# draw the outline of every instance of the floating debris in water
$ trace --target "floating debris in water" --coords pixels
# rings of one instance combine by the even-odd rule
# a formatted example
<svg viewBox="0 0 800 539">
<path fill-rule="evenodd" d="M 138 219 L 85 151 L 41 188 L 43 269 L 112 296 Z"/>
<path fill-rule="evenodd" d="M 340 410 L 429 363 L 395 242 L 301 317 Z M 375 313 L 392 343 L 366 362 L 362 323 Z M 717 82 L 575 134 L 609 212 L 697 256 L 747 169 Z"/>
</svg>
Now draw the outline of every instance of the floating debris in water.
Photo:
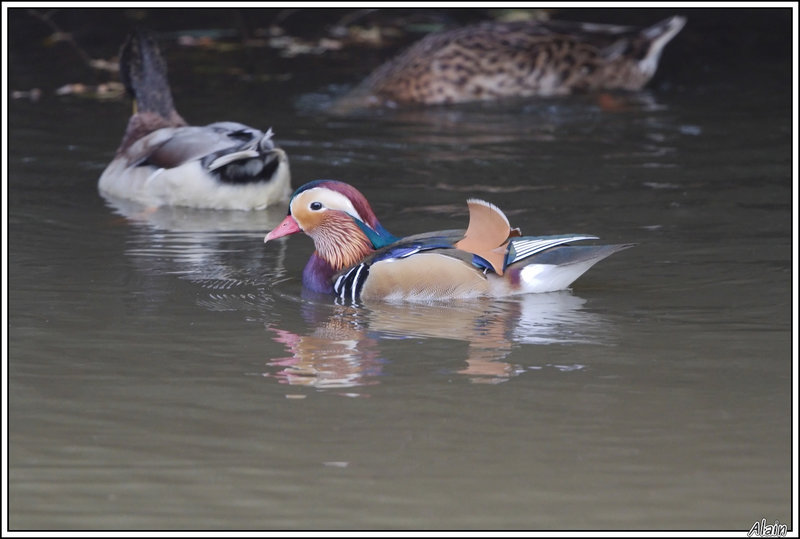
<svg viewBox="0 0 800 539">
<path fill-rule="evenodd" d="M 12 91 L 11 95 L 12 99 L 28 99 L 32 102 L 38 102 L 42 95 L 42 90 L 38 88 L 34 88 L 29 90 L 22 90 Z"/>
<path fill-rule="evenodd" d="M 102 59 L 91 59 L 88 64 L 93 68 L 102 71 L 115 72 L 119 72 L 119 63 L 117 59 L 110 60 Z"/>
<path fill-rule="evenodd" d="M 581 370 L 585 368 L 585 366 L 580 364 L 564 365 L 549 364 L 546 366 L 552 367 L 562 372 L 569 372 L 574 371 Z"/>
<path fill-rule="evenodd" d="M 644 182 L 643 185 L 652 189 L 679 189 L 682 187 L 679 185 L 674 183 L 664 182 Z"/>
<path fill-rule="evenodd" d="M 702 129 L 700 126 L 692 125 L 680 125 L 679 131 L 681 134 L 697 136 L 702 134 Z"/>
<path fill-rule="evenodd" d="M 125 92 L 124 86 L 118 82 L 111 81 L 94 86 L 81 83 L 74 83 L 64 85 L 55 90 L 55 95 L 62 96 L 74 95 L 98 99 L 115 99 L 123 96 Z"/>
<path fill-rule="evenodd" d="M 547 364 L 543 366 L 540 365 L 528 366 L 528 370 L 542 370 L 546 367 L 554 368 L 561 372 L 568 372 L 582 370 L 585 368 L 585 365 L 578 364 L 568 365 Z"/>
</svg>

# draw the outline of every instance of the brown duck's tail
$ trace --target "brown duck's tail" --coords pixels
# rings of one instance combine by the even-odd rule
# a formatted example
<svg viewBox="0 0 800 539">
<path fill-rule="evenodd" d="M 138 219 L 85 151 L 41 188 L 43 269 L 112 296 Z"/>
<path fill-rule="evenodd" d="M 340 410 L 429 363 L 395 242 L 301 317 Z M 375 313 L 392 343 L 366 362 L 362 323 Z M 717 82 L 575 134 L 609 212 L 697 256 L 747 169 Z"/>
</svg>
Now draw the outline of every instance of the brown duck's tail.
<svg viewBox="0 0 800 539">
<path fill-rule="evenodd" d="M 640 34 L 649 45 L 648 52 L 640 62 L 640 66 L 643 72 L 655 73 L 663 48 L 682 30 L 687 21 L 686 17 L 676 15 L 655 24 L 642 30 Z"/>
<path fill-rule="evenodd" d="M 126 89 L 135 101 L 136 112 L 142 112 L 155 113 L 165 119 L 172 120 L 179 117 L 175 110 L 167 77 L 167 67 L 152 33 L 142 30 L 136 30 L 131 34 L 123 45 L 120 52 L 120 77 Z"/>
</svg>

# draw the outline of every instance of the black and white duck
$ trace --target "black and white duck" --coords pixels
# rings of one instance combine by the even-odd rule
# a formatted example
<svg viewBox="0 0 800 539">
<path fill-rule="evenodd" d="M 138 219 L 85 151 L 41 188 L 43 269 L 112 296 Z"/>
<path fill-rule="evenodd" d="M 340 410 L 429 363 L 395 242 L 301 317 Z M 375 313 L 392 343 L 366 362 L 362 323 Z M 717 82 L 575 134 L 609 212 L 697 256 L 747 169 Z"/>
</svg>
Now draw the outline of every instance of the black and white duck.
<svg viewBox="0 0 800 539">
<path fill-rule="evenodd" d="M 182 206 L 212 209 L 251 210 L 263 208 L 286 200 L 291 193 L 289 163 L 286 153 L 274 144 L 272 130 L 263 131 L 234 121 L 222 121 L 203 126 L 190 126 L 175 109 L 167 77 L 166 66 L 153 36 L 143 31 L 131 35 L 122 47 L 120 55 L 120 75 L 128 93 L 134 98 L 134 111 L 114 158 L 101 175 L 98 186 L 101 193 L 138 202 L 147 206 Z"/>
</svg>

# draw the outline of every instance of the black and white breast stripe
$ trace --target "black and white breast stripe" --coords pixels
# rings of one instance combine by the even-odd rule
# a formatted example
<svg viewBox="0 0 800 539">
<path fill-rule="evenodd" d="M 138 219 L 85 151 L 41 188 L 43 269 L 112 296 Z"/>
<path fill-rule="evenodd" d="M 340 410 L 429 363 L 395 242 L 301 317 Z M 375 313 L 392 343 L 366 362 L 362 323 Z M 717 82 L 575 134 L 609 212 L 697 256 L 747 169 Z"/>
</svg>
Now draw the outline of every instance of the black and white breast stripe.
<svg viewBox="0 0 800 539">
<path fill-rule="evenodd" d="M 334 284 L 334 292 L 339 299 L 355 302 L 360 298 L 361 291 L 369 273 L 370 264 L 362 263 L 353 267 L 349 270 L 338 277 Z"/>
</svg>

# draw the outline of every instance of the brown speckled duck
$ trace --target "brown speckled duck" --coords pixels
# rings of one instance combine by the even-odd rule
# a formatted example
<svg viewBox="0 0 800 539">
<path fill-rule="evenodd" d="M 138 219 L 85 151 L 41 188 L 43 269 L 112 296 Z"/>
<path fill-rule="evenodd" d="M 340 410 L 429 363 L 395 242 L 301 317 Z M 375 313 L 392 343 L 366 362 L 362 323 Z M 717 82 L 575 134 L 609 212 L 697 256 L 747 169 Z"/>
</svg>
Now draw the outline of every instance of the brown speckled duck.
<svg viewBox="0 0 800 539">
<path fill-rule="evenodd" d="M 519 229 L 512 228 L 502 211 L 490 203 L 477 199 L 468 200 L 470 219 L 466 230 L 445 230 L 397 238 L 387 231 L 379 222 L 365 197 L 351 185 L 334 180 L 318 180 L 302 185 L 291 197 L 288 216 L 265 237 L 265 242 L 302 231 L 313 239 L 316 249 L 304 268 L 302 280 L 304 287 L 316 292 L 332 294 L 345 301 L 378 300 L 426 301 L 476 297 L 500 297 L 518 294 L 563 290 L 597 262 L 630 245 L 602 245 L 572 246 L 573 242 L 598 238 L 590 235 L 576 234 L 552 236 L 522 236 Z"/>
<path fill-rule="evenodd" d="M 166 73 L 166 66 L 153 37 L 146 33 L 138 32 L 131 35 L 123 46 L 120 56 L 120 73 L 127 90 L 134 97 L 135 109 L 116 154 L 99 179 L 98 186 L 101 193 L 151 206 L 183 206 L 199 208 L 247 210 L 259 209 L 286 200 L 291 192 L 288 158 L 283 150 L 275 146 L 271 129 L 265 132 L 236 122 L 227 121 L 192 127 L 175 111 Z"/>
<path fill-rule="evenodd" d="M 513 97 L 552 96 L 603 90 L 640 90 L 652 77 L 656 71 L 663 47 L 685 26 L 686 18 L 674 16 L 643 29 L 626 26 L 560 21 L 489 22 L 428 35 L 398 56 L 379 67 L 351 92 L 340 99 L 333 108 L 343 110 L 358 107 L 415 103 L 422 104 L 457 103 Z"/>
</svg>

